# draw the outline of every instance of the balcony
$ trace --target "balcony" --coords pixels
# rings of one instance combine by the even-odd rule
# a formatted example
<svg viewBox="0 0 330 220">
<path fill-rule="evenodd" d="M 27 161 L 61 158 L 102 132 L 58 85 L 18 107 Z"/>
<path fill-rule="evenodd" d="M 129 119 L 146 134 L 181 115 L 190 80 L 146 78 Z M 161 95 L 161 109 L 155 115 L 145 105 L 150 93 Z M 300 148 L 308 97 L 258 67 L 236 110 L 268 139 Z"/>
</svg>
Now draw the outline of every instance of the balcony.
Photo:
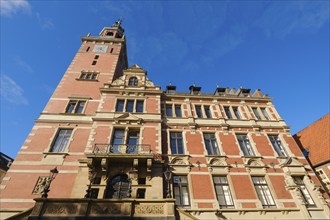
<svg viewBox="0 0 330 220">
<path fill-rule="evenodd" d="M 130 198 L 126 199 L 70 199 L 66 198 L 60 199 L 41 199 L 35 199 L 36 203 L 31 212 L 28 218 L 29 220 L 68 219 L 77 220 L 112 219 L 127 219 L 127 220 L 136 218 L 139 219 L 166 219 L 170 220 L 175 219 L 174 199 L 155 199 L 151 200 L 145 199 L 134 199 Z"/>
</svg>

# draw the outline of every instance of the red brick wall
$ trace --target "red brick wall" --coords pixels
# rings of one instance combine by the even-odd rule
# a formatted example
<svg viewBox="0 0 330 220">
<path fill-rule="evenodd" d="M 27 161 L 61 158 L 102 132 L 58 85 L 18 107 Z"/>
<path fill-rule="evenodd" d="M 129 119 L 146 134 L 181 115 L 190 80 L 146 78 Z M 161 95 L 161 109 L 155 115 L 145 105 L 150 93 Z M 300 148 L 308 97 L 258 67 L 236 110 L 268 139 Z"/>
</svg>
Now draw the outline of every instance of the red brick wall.
<svg viewBox="0 0 330 220">
<path fill-rule="evenodd" d="M 236 194 L 237 199 L 256 199 L 256 195 L 254 190 L 254 186 L 253 186 L 249 177 L 250 176 L 244 175 L 233 175 L 230 177 L 234 186 L 234 190 Z"/>
<path fill-rule="evenodd" d="M 310 160 L 314 165 L 323 161 L 329 160 L 330 156 L 330 114 L 326 115 L 306 128 L 296 134 L 295 138 L 297 142 L 303 149 L 308 147 L 309 151 L 309 156 Z"/>
<path fill-rule="evenodd" d="M 221 142 L 222 142 L 222 146 L 223 150 L 226 155 L 239 155 L 239 149 L 237 143 L 236 145 L 236 140 L 234 135 L 229 133 L 227 134 L 229 135 L 225 135 L 221 133 L 219 134 L 220 138 Z"/>
<path fill-rule="evenodd" d="M 214 199 L 213 185 L 211 181 L 211 179 L 209 175 L 202 175 L 194 174 L 192 175 L 191 176 L 191 183 L 193 187 L 193 199 Z"/>
</svg>

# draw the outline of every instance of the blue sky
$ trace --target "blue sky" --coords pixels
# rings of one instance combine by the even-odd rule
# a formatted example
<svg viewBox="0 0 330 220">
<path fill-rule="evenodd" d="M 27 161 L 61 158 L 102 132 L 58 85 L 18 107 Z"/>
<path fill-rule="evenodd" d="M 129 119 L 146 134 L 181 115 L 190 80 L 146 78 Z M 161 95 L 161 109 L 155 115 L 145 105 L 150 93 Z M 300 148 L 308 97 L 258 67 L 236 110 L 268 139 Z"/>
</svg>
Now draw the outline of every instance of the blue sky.
<svg viewBox="0 0 330 220">
<path fill-rule="evenodd" d="M 88 34 L 98 35 L 101 29 L 112 24 L 121 16 L 127 39 L 129 65 L 136 63 L 148 71 L 149 78 L 164 89 L 170 81 L 180 91 L 187 91 L 192 82 L 201 87 L 203 92 L 213 92 L 217 84 L 224 87 L 260 89 L 274 99 L 275 106 L 294 134 L 329 112 L 329 1 L 204 1 L 145 1 L 141 2 L 131 1 L 51 1 L 1 0 L 1 14 L 1 151 L 14 158 L 39 115 L 81 44 L 80 37 Z"/>
</svg>

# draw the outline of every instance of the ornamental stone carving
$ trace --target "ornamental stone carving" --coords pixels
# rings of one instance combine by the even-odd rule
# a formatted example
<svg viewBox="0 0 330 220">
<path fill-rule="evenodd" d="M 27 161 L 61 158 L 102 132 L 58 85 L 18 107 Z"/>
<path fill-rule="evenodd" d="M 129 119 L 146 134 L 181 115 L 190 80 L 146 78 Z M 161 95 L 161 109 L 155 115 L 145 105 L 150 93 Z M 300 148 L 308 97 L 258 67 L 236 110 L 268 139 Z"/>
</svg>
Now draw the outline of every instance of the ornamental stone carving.
<svg viewBox="0 0 330 220">
<path fill-rule="evenodd" d="M 118 204 L 109 204 L 103 203 L 105 204 L 93 204 L 90 211 L 90 214 L 98 215 L 103 214 L 119 214 L 121 213 L 120 209 L 120 205 Z"/>
<path fill-rule="evenodd" d="M 51 205 L 47 207 L 45 212 L 46 214 L 63 215 L 72 215 L 77 213 L 77 207 L 75 205 L 71 204 L 51 204 Z"/>
<path fill-rule="evenodd" d="M 48 178 L 48 176 L 40 176 L 38 179 L 36 184 L 32 192 L 34 194 L 41 194 L 47 182 Z"/>
<path fill-rule="evenodd" d="M 135 214 L 164 214 L 164 209 L 163 205 L 136 205 L 135 208 Z"/>
</svg>

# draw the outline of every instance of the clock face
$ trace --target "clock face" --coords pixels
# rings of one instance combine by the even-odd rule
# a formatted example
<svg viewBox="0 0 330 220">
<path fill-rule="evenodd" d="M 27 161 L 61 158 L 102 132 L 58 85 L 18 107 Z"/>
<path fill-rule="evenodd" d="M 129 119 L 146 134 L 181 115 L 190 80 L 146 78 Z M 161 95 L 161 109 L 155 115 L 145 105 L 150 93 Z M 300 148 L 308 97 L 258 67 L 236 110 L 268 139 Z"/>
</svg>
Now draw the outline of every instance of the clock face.
<svg viewBox="0 0 330 220">
<path fill-rule="evenodd" d="M 94 52 L 101 53 L 105 53 L 107 50 L 108 46 L 106 45 L 95 45 L 93 51 Z"/>
</svg>

